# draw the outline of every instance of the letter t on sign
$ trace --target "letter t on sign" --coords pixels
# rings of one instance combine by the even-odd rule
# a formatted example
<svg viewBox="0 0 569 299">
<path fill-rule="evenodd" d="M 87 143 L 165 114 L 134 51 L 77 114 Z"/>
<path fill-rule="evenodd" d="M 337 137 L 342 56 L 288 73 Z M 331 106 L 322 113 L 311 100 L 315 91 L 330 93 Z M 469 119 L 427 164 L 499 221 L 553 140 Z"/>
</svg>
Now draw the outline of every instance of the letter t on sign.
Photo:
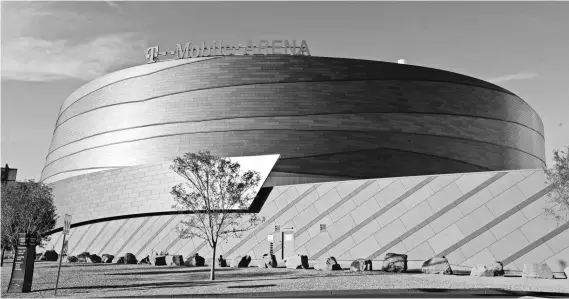
<svg viewBox="0 0 569 299">
<path fill-rule="evenodd" d="M 158 56 L 159 48 L 158 46 L 154 46 L 156 47 L 151 47 L 147 48 L 147 52 L 146 57 L 148 59 L 147 63 L 150 63 L 155 62 Z"/>
</svg>

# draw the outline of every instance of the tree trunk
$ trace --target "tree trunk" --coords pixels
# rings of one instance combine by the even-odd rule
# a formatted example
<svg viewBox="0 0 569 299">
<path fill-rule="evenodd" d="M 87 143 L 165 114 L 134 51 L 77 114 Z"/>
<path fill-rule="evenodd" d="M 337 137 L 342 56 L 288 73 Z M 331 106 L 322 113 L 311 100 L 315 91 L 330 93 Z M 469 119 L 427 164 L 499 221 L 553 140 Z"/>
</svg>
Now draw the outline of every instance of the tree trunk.
<svg viewBox="0 0 569 299">
<path fill-rule="evenodd" d="M 216 255 L 216 243 L 214 243 L 213 246 L 213 255 L 211 267 L 211 276 L 210 278 L 212 281 L 215 280 L 215 273 Z"/>
<path fill-rule="evenodd" d="M 3 262 L 5 254 L 5 247 L 2 247 L 2 251 L 1 258 L 0 267 L 3 266 Z"/>
</svg>

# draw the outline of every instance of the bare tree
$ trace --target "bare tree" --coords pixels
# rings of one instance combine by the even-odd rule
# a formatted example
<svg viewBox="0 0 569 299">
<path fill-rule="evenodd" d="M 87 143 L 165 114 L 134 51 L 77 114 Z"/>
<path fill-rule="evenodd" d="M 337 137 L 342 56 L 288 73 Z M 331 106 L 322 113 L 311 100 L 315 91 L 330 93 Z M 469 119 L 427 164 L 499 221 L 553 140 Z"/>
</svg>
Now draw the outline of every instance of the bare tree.
<svg viewBox="0 0 569 299">
<path fill-rule="evenodd" d="M 196 237 L 206 240 L 212 249 L 211 280 L 215 280 L 215 264 L 216 248 L 219 241 L 231 236 L 238 238 L 245 232 L 255 227 L 264 220 L 253 213 L 246 213 L 246 210 L 250 205 L 256 195 L 254 191 L 260 181 L 260 176 L 258 172 L 250 170 L 242 171 L 239 163 L 226 158 L 217 157 L 208 152 L 201 152 L 197 153 L 187 153 L 180 157 L 175 158 L 170 168 L 187 181 L 172 187 L 171 194 L 175 197 L 176 203 L 173 207 L 181 211 L 193 211 L 185 219 L 180 222 L 176 228 L 181 238 L 189 238 Z"/>
<path fill-rule="evenodd" d="M 545 168 L 544 170 L 547 177 L 547 183 L 551 185 L 552 189 L 549 194 L 549 197 L 551 201 L 551 206 L 545 208 L 546 213 L 552 216 L 559 221 L 569 220 L 569 146 L 565 146 L 565 151 L 561 150 L 554 150 L 553 156 L 554 164 L 552 168 Z"/>
<path fill-rule="evenodd" d="M 53 202 L 53 196 L 51 187 L 40 182 L 30 180 L 23 182 L 8 182 L 2 185 L 1 196 L 1 231 L 2 251 L 8 248 L 15 250 L 18 240 L 18 233 L 24 233 L 31 234 L 41 246 L 44 241 L 48 241 L 50 237 L 43 234 L 54 228 L 57 221 L 56 208 Z"/>
</svg>

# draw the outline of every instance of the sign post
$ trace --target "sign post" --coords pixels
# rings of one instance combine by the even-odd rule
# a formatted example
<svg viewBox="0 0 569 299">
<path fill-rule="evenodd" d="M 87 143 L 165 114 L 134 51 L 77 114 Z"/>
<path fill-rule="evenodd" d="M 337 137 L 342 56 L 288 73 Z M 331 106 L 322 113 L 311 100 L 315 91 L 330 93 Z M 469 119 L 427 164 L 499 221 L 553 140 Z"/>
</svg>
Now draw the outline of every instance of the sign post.
<svg viewBox="0 0 569 299">
<path fill-rule="evenodd" d="M 273 255 L 273 246 L 274 238 L 273 234 L 269 234 L 267 238 L 269 243 L 269 254 L 272 255 Z"/>
<path fill-rule="evenodd" d="M 293 240 L 294 232 L 294 228 L 292 227 L 282 227 L 281 229 L 282 233 L 281 240 L 281 253 L 282 259 L 291 255 L 294 254 L 294 244 Z"/>
<path fill-rule="evenodd" d="M 33 277 L 35 254 L 36 238 L 29 234 L 23 233 L 19 233 L 18 243 L 14 255 L 13 267 L 7 293 L 26 293 L 31 291 L 31 288 Z"/>
<path fill-rule="evenodd" d="M 71 215 L 66 214 L 64 220 L 64 225 L 62 233 L 63 233 L 63 238 L 62 247 L 59 260 L 58 272 L 54 293 L 54 295 L 57 295 L 58 281 L 59 281 L 61 265 L 64 255 L 67 255 L 67 250 L 66 237 L 69 233 L 71 224 Z"/>
</svg>

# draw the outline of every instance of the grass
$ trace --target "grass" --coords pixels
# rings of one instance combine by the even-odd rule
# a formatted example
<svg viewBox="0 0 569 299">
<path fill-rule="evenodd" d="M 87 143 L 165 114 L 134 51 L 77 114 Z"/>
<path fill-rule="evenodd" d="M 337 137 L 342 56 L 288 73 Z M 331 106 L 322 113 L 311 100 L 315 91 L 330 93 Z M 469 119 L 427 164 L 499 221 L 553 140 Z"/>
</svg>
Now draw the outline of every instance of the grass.
<svg viewBox="0 0 569 299">
<path fill-rule="evenodd" d="M 96 264 L 63 263 L 57 296 L 68 297 L 108 297 L 131 296 L 181 296 L 215 294 L 223 293 L 236 295 L 257 292 L 305 291 L 312 290 L 389 290 L 394 293 L 400 290 L 416 290 L 424 293 L 433 292 L 437 294 L 446 290 L 463 290 L 476 289 L 493 290 L 498 289 L 511 292 L 524 291 L 569 293 L 569 279 L 544 280 L 503 277 L 488 278 L 456 275 L 446 276 L 423 274 L 411 271 L 410 273 L 388 273 L 380 271 L 374 271 L 354 273 L 346 270 L 338 271 L 297 270 L 282 268 L 272 269 L 252 268 L 216 268 L 216 281 L 209 281 L 209 267 L 177 267 L 142 265 Z M 1 273 L 2 289 L 2 297 L 54 297 L 54 287 L 57 274 L 58 262 L 36 262 L 32 292 L 24 294 L 7 294 L 6 289 L 9 281 L 12 263 L 6 261 Z"/>
</svg>

